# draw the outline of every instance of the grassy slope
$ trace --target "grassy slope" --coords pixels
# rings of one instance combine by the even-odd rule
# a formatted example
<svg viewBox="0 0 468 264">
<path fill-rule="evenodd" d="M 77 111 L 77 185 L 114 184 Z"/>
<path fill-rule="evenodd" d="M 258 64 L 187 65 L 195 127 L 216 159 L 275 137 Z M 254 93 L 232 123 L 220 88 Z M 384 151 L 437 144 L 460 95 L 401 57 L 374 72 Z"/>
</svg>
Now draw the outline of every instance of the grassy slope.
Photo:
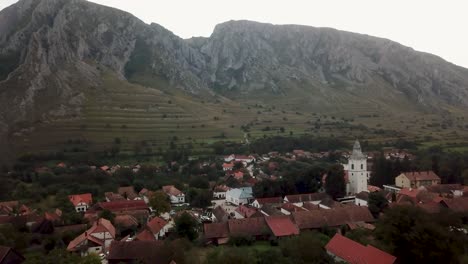
<svg viewBox="0 0 468 264">
<path fill-rule="evenodd" d="M 150 148 L 154 151 L 166 148 L 169 142 L 174 136 L 178 138 L 177 144 L 191 143 L 197 152 L 206 152 L 206 143 L 222 140 L 241 141 L 245 135 L 240 126 L 249 124 L 249 136 L 251 140 L 265 136 L 278 135 L 298 135 L 307 133 L 313 136 L 334 136 L 351 140 L 355 138 L 363 138 L 373 141 L 388 141 L 401 137 L 424 140 L 430 142 L 442 140 L 448 144 L 455 142 L 468 142 L 468 133 L 466 127 L 468 120 L 467 113 L 454 109 L 447 109 L 451 112 L 443 117 L 437 115 L 416 113 L 409 103 L 398 99 L 398 94 L 388 95 L 389 100 L 385 102 L 385 95 L 383 91 L 365 88 L 345 93 L 336 88 L 317 92 L 318 89 L 292 87 L 287 95 L 257 94 L 253 96 L 240 95 L 233 91 L 228 96 L 236 100 L 230 100 L 225 97 L 202 94 L 195 96 L 188 95 L 176 89 L 168 89 L 165 82 L 142 81 L 138 83 L 148 84 L 155 88 L 147 87 L 122 81 L 110 74 L 104 74 L 102 85 L 96 88 L 88 88 L 84 91 L 86 99 L 80 118 L 57 120 L 49 124 L 37 125 L 34 132 L 25 137 L 15 137 L 18 147 L 17 153 L 21 153 L 31 149 L 44 151 L 70 148 L 69 139 L 88 140 L 92 149 L 102 149 L 110 147 L 116 138 L 121 138 L 123 151 L 133 152 L 136 144 L 147 141 L 145 148 Z M 373 93 L 374 101 L 361 100 L 363 93 Z M 449 121 L 453 124 L 445 128 L 429 126 Z M 327 94 L 327 102 L 320 101 L 320 93 Z M 388 132 L 378 133 L 375 129 L 381 129 Z M 285 129 L 285 133 L 280 133 L 280 127 Z M 344 122 L 342 118 L 354 120 Z M 220 138 L 222 132 L 227 138 Z M 320 124 L 320 129 L 316 129 L 316 124 Z M 432 139 L 423 139 L 430 135 Z"/>
</svg>

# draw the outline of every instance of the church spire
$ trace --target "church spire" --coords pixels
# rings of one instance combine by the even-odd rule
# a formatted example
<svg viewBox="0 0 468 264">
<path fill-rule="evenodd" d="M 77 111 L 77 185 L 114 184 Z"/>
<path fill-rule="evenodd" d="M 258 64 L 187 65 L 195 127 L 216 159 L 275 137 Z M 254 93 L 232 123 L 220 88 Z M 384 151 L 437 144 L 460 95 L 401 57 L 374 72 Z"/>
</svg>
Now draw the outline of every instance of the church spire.
<svg viewBox="0 0 468 264">
<path fill-rule="evenodd" d="M 353 159 L 362 159 L 366 157 L 363 155 L 359 141 L 356 138 L 356 140 L 353 147 L 353 151 L 351 157 Z"/>
</svg>

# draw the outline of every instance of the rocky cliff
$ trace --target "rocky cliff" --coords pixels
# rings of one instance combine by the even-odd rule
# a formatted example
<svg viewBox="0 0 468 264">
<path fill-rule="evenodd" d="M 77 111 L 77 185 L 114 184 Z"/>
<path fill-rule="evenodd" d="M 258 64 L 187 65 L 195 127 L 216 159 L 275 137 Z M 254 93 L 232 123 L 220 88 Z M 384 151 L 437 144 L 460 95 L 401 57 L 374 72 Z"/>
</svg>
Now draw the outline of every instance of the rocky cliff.
<svg viewBox="0 0 468 264">
<path fill-rule="evenodd" d="M 205 92 L 212 94 L 234 91 L 239 94 L 262 94 L 281 95 L 285 101 L 292 92 L 292 88 L 302 89 L 315 97 L 315 103 L 326 102 L 333 106 L 332 96 L 352 94 L 363 101 L 388 102 L 405 101 L 421 109 L 441 110 L 445 104 L 466 109 L 468 105 L 468 70 L 449 63 L 436 56 L 419 52 L 389 40 L 330 29 L 291 25 L 280 26 L 246 21 L 231 21 L 218 25 L 210 37 L 184 40 L 157 24 L 148 25 L 126 12 L 80 0 L 22 0 L 0 12 L 0 131 L 4 145 L 8 141 L 6 136 L 37 122 L 50 121 L 57 117 L 80 116 L 84 96 L 82 89 L 99 86 L 102 70 L 115 72 L 121 79 L 148 85 L 162 85 L 169 89 L 179 89 L 189 94 L 195 95 Z"/>
</svg>

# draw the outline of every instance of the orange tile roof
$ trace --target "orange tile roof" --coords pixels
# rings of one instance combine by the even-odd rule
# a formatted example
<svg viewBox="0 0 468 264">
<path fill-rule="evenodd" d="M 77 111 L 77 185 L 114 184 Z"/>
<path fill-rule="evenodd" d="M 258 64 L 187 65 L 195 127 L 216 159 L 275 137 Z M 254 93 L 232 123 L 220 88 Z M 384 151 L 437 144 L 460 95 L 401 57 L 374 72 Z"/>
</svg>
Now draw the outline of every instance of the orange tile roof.
<svg viewBox="0 0 468 264">
<path fill-rule="evenodd" d="M 396 261 L 396 257 L 369 245 L 365 246 L 341 235 L 337 233 L 329 242 L 325 247 L 326 250 L 332 254 L 344 260 L 348 263 L 357 264 L 367 264 L 371 263 L 388 264 L 392 264 Z"/>
<path fill-rule="evenodd" d="M 165 193 L 170 195 L 175 196 L 182 195 L 183 193 L 174 186 L 172 185 L 166 185 L 168 186 L 163 186 L 162 188 Z"/>
<path fill-rule="evenodd" d="M 155 234 L 159 233 L 161 229 L 169 223 L 165 221 L 165 220 L 159 217 L 154 217 L 152 220 L 147 223 L 147 226 L 152 233 Z"/>
<path fill-rule="evenodd" d="M 69 195 L 68 197 L 70 201 L 74 206 L 78 206 L 78 204 L 83 203 L 90 205 L 92 202 L 92 194 L 90 193 L 84 193 L 86 194 Z"/>
<path fill-rule="evenodd" d="M 297 235 L 299 234 L 299 228 L 294 224 L 289 216 L 266 216 L 265 219 L 267 224 L 272 231 L 275 236 L 278 237 Z"/>
<path fill-rule="evenodd" d="M 145 228 L 135 237 L 135 240 L 142 241 L 155 241 L 156 239 L 151 231 Z"/>
</svg>

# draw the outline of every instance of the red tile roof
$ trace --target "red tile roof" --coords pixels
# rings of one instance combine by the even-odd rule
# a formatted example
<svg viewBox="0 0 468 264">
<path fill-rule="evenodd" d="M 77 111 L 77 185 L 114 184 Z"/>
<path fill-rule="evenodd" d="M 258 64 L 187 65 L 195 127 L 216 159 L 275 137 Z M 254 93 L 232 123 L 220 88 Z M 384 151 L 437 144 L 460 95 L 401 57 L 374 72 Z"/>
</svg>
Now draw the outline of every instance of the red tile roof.
<svg viewBox="0 0 468 264">
<path fill-rule="evenodd" d="M 458 198 L 450 199 L 444 199 L 442 202 L 441 200 L 441 204 L 450 209 L 456 212 L 468 212 L 468 197 L 462 197 Z"/>
<path fill-rule="evenodd" d="M 108 210 L 112 212 L 119 211 L 126 211 L 145 210 L 149 210 L 148 205 L 142 200 L 121 200 L 123 201 L 118 201 L 104 202 L 98 203 L 97 207 L 99 207 L 105 210 Z"/>
<path fill-rule="evenodd" d="M 114 223 L 118 226 L 125 227 L 123 228 L 128 228 L 138 226 L 138 221 L 134 216 L 130 215 L 117 215 L 116 217 L 115 215 Z"/>
<path fill-rule="evenodd" d="M 205 239 L 220 238 L 225 238 L 229 237 L 229 230 L 228 223 L 224 222 L 225 223 L 205 223 L 204 226 Z"/>
<path fill-rule="evenodd" d="M 344 225 L 348 223 L 359 222 L 373 222 L 374 218 L 367 207 L 351 206 L 346 207 L 342 207 L 329 209 L 311 210 L 313 211 L 294 212 L 292 213 L 294 221 L 300 229 L 315 229 L 320 228 L 326 226 L 332 227 Z"/>
<path fill-rule="evenodd" d="M 256 236 L 265 235 L 271 232 L 268 227 L 264 218 L 262 217 L 254 217 L 256 218 L 234 219 L 228 221 L 229 230 L 231 235 L 237 236 L 241 235 L 242 236 Z"/>
<path fill-rule="evenodd" d="M 335 235 L 329 242 L 325 247 L 328 252 L 344 260 L 348 263 L 353 264 L 368 264 L 372 263 L 387 264 L 392 264 L 396 261 L 396 257 L 393 256 L 370 245 L 364 246 L 358 243 L 339 234 L 335 234 Z"/>
<path fill-rule="evenodd" d="M 269 227 L 273 233 L 276 237 L 281 237 L 285 236 L 298 235 L 299 231 L 298 227 L 294 224 L 289 216 L 267 216 L 269 217 L 265 217 L 266 222 Z"/>
<path fill-rule="evenodd" d="M 283 205 L 282 203 L 281 209 L 283 209 L 289 212 L 296 212 L 307 211 L 307 210 L 301 207 L 299 207 L 295 205 L 292 203 L 284 203 Z"/>
<path fill-rule="evenodd" d="M 172 185 L 167 185 L 169 186 L 164 186 L 162 187 L 163 191 L 164 192 L 169 195 L 175 196 L 182 195 L 183 195 L 183 193 L 175 187 Z"/>
<path fill-rule="evenodd" d="M 421 181 L 432 180 L 436 180 L 440 181 L 441 180 L 439 176 L 432 171 L 424 171 L 416 172 L 412 171 L 414 172 L 405 172 L 401 173 L 403 174 L 411 181 Z"/>
<path fill-rule="evenodd" d="M 146 228 L 140 232 L 140 233 L 136 235 L 135 240 L 142 241 L 155 241 L 156 239 L 154 235 L 151 231 Z"/>
<path fill-rule="evenodd" d="M 113 241 L 110 246 L 109 250 L 109 254 L 107 257 L 109 263 L 142 263 L 146 264 L 161 263 L 171 263 L 174 253 L 169 248 L 165 246 L 163 241 L 118 241 Z"/>
<path fill-rule="evenodd" d="M 233 168 L 234 167 L 234 163 L 232 162 L 230 163 L 223 163 L 222 167 L 225 168 Z"/>
<path fill-rule="evenodd" d="M 162 228 L 168 224 L 166 221 L 159 217 L 155 217 L 155 218 L 148 222 L 147 225 L 150 231 L 154 234 L 158 234 L 161 230 Z"/>
<path fill-rule="evenodd" d="M 70 242 L 67 248 L 67 250 L 72 251 L 74 251 L 78 250 L 78 246 L 85 241 L 88 240 L 100 245 L 104 245 L 104 241 L 99 239 L 93 235 L 96 233 L 105 232 L 109 232 L 112 238 L 115 238 L 115 228 L 109 220 L 102 218 L 99 219 L 94 223 L 92 227 L 74 239 Z"/>
<path fill-rule="evenodd" d="M 258 198 L 254 201 L 257 201 L 259 204 L 261 206 L 265 204 L 281 204 L 283 200 L 282 197 L 270 197 L 266 198 Z"/>
<path fill-rule="evenodd" d="M 133 200 L 138 197 L 138 195 L 135 191 L 134 187 L 132 186 L 127 186 L 125 187 L 119 187 L 118 190 L 118 194 L 125 198 L 125 197 L 130 200 Z"/>
<path fill-rule="evenodd" d="M 308 202 L 315 201 L 319 201 L 325 199 L 328 195 L 325 193 L 307 193 L 307 194 L 287 195 L 286 195 L 284 199 L 291 203 Z"/>
<path fill-rule="evenodd" d="M 125 200 L 125 198 L 119 194 L 118 193 L 110 192 L 106 192 L 104 193 L 107 200 L 112 201 Z"/>
<path fill-rule="evenodd" d="M 257 209 L 256 208 L 248 207 L 244 205 L 241 205 L 237 207 L 235 211 L 241 215 L 246 218 L 249 218 L 253 216 L 257 211 Z"/>
<path fill-rule="evenodd" d="M 90 205 L 92 202 L 92 194 L 90 193 L 84 193 L 86 194 L 69 195 L 68 197 L 70 201 L 74 206 L 78 206 L 79 203 L 84 203 L 88 205 Z"/>
</svg>

